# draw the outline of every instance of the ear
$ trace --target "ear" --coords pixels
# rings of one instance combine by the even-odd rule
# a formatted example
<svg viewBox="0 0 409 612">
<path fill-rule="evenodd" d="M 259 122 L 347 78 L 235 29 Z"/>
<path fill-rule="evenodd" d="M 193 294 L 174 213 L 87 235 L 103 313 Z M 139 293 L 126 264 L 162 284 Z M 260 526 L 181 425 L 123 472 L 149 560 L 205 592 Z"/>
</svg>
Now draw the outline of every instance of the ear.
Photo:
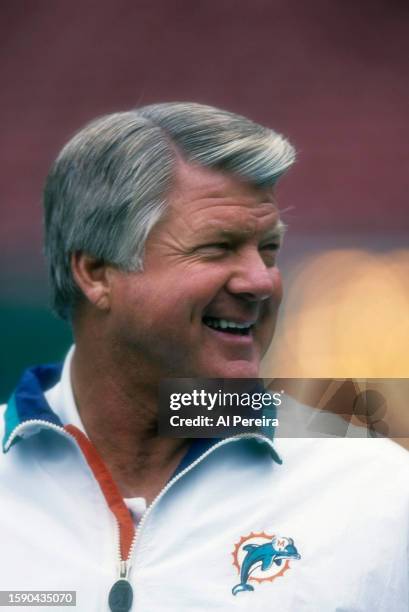
<svg viewBox="0 0 409 612">
<path fill-rule="evenodd" d="M 71 259 L 71 267 L 74 280 L 88 301 L 100 310 L 109 310 L 110 306 L 110 288 L 108 266 L 103 260 L 98 259 L 80 251 L 72 254 Z"/>
</svg>

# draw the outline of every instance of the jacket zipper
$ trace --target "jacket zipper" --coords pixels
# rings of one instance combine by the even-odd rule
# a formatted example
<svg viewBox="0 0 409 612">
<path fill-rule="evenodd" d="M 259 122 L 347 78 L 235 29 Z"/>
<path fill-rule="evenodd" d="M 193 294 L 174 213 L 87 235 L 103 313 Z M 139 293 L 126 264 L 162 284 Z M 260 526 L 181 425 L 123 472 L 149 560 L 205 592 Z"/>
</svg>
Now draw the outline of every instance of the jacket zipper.
<svg viewBox="0 0 409 612">
<path fill-rule="evenodd" d="M 9 450 L 14 440 L 28 427 L 33 426 L 37 426 L 57 432 L 61 434 L 72 442 L 81 455 L 98 486 L 99 490 L 103 494 L 100 484 L 88 462 L 86 457 L 79 443 L 73 434 L 62 426 L 39 419 L 30 419 L 15 427 L 9 436 L 4 446 L 5 451 Z M 108 602 L 111 610 L 116 610 L 111 603 L 111 594 L 119 582 L 119 586 L 125 582 L 128 586 L 126 597 L 129 599 L 129 590 L 131 593 L 129 610 L 132 604 L 132 588 L 129 582 L 130 561 L 136 538 L 136 530 L 135 528 L 132 541 L 127 559 L 122 559 L 121 548 L 121 533 L 119 521 L 111 509 L 111 511 L 114 515 L 116 528 L 117 552 L 119 562 L 118 567 L 119 578 L 113 585 L 109 593 L 109 598 Z M 122 597 L 121 592 L 118 597 Z M 104 500 L 107 507 L 106 500 Z"/>
<path fill-rule="evenodd" d="M 72 440 L 76 442 L 75 437 L 63 428 L 63 427 L 50 422 L 38 419 L 30 419 L 16 426 L 9 436 L 4 446 L 4 450 L 8 451 L 15 438 L 19 435 L 20 431 L 23 430 L 26 426 L 35 425 L 41 425 L 41 426 L 58 432 L 63 434 L 67 438 Z"/>
<path fill-rule="evenodd" d="M 120 530 L 118 521 L 116 521 L 117 532 L 119 571 L 120 577 L 129 576 L 131 568 L 131 562 L 136 544 L 139 539 L 139 536 L 146 521 L 152 511 L 158 504 L 163 497 L 177 481 L 183 477 L 216 450 L 229 443 L 244 439 L 255 439 L 260 442 L 267 443 L 275 454 L 276 454 L 272 441 L 268 438 L 260 434 L 240 434 L 234 437 L 230 437 L 220 441 L 211 447 L 167 483 L 161 490 L 146 510 L 139 522 L 135 530 L 134 536 L 129 550 L 129 554 L 126 560 L 122 559 L 120 549 Z"/>
<path fill-rule="evenodd" d="M 183 477 L 216 450 L 229 443 L 245 439 L 254 439 L 260 442 L 267 443 L 270 447 L 274 454 L 276 454 L 272 441 L 261 434 L 252 433 L 248 434 L 240 434 L 234 437 L 227 438 L 216 443 L 180 472 L 165 485 L 154 499 L 142 517 L 138 525 L 135 529 L 127 558 L 123 560 L 121 550 L 121 531 L 119 521 L 115 515 L 117 549 L 118 579 L 113 588 L 119 582 L 126 581 L 131 589 L 129 578 L 132 566 L 131 562 L 134 554 L 135 547 L 143 527 L 150 514 L 164 496 L 176 482 Z M 39 425 L 45 428 L 50 429 L 64 435 L 68 439 L 72 441 L 80 452 L 95 480 L 99 484 L 75 436 L 68 431 L 63 427 L 47 421 L 36 419 L 30 419 L 18 425 L 11 433 L 4 447 L 6 452 L 9 449 L 12 443 L 22 430 L 29 426 Z"/>
</svg>

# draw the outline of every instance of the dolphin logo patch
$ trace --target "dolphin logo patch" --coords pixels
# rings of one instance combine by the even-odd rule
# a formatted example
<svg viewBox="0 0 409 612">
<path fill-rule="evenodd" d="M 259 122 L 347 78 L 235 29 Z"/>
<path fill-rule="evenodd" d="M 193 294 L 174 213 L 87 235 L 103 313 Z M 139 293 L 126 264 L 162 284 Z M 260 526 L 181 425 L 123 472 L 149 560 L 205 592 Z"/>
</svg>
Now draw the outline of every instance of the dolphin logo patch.
<svg viewBox="0 0 409 612">
<path fill-rule="evenodd" d="M 301 558 L 292 538 L 275 535 L 270 535 L 263 532 L 261 533 L 252 533 L 247 536 L 242 537 L 236 545 L 233 554 L 233 565 L 237 568 L 240 578 L 240 582 L 232 588 L 232 592 L 233 596 L 242 591 L 254 591 L 254 587 L 248 582 L 251 581 L 260 583 L 266 581 L 272 581 L 276 578 L 283 575 L 290 567 L 289 561 L 293 558 L 297 560 Z"/>
</svg>

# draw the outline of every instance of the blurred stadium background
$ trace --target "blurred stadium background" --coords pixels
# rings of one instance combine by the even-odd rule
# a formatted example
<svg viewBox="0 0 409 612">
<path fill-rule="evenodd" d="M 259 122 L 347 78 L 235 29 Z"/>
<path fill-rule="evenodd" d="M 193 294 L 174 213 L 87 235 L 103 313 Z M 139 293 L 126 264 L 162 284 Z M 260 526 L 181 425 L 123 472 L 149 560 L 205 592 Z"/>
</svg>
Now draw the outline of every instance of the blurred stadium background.
<svg viewBox="0 0 409 612">
<path fill-rule="evenodd" d="M 299 163 L 279 187 L 280 201 L 289 230 L 281 258 L 286 294 L 276 340 L 263 366 L 265 375 L 287 377 L 409 377 L 409 311 L 408 112 L 408 4 L 394 0 L 353 2 L 344 0 L 301 2 L 294 0 L 194 0 L 85 0 L 78 2 L 35 0 L 20 2 L 2 0 L 1 39 L 2 189 L 0 204 L 1 269 L 0 328 L 1 339 L 0 400 L 6 399 L 24 366 L 62 358 L 71 340 L 68 328 L 49 313 L 45 268 L 42 256 L 41 191 L 45 175 L 59 149 L 74 131 L 95 116 L 155 101 L 192 100 L 221 106 L 244 114 L 287 135 L 299 151 Z"/>
</svg>

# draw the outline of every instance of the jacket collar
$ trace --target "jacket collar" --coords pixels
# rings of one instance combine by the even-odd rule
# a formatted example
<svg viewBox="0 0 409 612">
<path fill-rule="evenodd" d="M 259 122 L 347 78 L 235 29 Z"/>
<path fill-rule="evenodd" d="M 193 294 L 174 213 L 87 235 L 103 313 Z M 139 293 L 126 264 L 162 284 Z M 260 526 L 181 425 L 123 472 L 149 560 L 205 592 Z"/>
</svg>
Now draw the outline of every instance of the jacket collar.
<svg viewBox="0 0 409 612">
<path fill-rule="evenodd" d="M 53 412 L 44 395 L 45 392 L 50 389 L 59 381 L 62 369 L 62 364 L 50 364 L 33 367 L 25 371 L 9 401 L 4 415 L 5 425 L 5 430 L 3 441 L 3 451 L 6 452 L 11 445 L 18 441 L 22 437 L 16 436 L 10 445 L 8 443 L 17 427 L 29 422 L 36 421 L 40 421 L 62 427 L 64 426 L 58 416 Z"/>
<path fill-rule="evenodd" d="M 3 452 L 7 452 L 14 444 L 23 438 L 23 432 L 28 434 L 28 428 L 31 435 L 50 425 L 59 428 L 63 429 L 64 425 L 59 417 L 51 408 L 44 394 L 59 382 L 63 368 L 63 363 L 36 366 L 25 371 L 9 401 L 4 415 L 5 425 L 5 431 L 3 441 Z M 211 438 L 209 439 L 193 439 L 188 452 L 177 469 L 176 473 L 182 470 L 202 454 L 218 443 L 220 439 Z M 253 435 L 257 440 L 266 442 L 273 458 L 279 465 L 283 462 L 273 447 L 273 432 L 269 431 L 268 435 Z M 245 438 L 251 438 L 251 435 L 246 435 Z M 31 431 L 30 425 L 34 426 Z M 21 426 L 26 424 L 27 428 Z"/>
</svg>

